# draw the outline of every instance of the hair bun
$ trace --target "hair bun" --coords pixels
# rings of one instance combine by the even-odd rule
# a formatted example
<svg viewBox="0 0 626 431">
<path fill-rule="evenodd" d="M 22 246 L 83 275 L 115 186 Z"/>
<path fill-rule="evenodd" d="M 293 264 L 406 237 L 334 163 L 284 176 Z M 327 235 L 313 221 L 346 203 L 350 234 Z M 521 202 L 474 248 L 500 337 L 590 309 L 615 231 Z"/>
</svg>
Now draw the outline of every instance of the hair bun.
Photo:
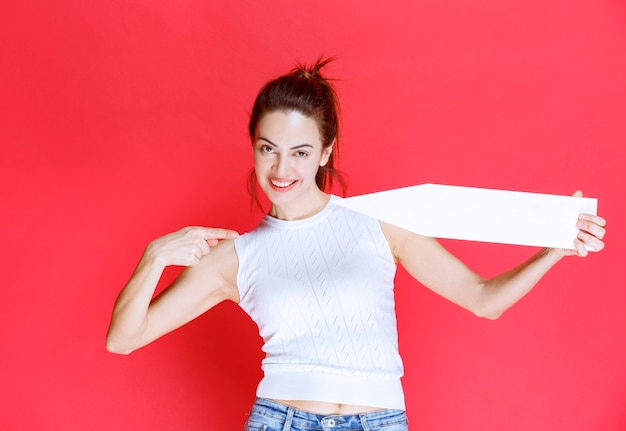
<svg viewBox="0 0 626 431">
<path fill-rule="evenodd" d="M 313 79 L 318 78 L 311 73 L 311 72 L 298 68 L 298 70 L 296 74 L 295 75 L 296 77 L 301 78 Z"/>
<path fill-rule="evenodd" d="M 323 83 L 327 81 L 320 73 L 321 69 L 325 67 L 330 62 L 334 61 L 334 57 L 326 58 L 320 57 L 312 66 L 308 66 L 302 63 L 297 64 L 295 68 L 291 72 L 292 75 L 301 78 L 314 79 Z"/>
</svg>

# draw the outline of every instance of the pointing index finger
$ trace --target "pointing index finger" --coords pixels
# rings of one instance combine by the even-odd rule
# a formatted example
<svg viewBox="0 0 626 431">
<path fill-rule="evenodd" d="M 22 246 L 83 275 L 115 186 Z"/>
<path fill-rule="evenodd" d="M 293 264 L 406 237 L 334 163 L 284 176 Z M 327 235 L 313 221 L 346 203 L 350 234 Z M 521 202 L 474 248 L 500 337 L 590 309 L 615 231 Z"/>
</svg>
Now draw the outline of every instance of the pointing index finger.
<svg viewBox="0 0 626 431">
<path fill-rule="evenodd" d="M 202 237 L 207 240 L 212 239 L 226 239 L 231 238 L 229 239 L 235 238 L 239 236 L 238 232 L 230 229 L 220 228 L 215 228 L 201 227 L 199 232 Z"/>
</svg>

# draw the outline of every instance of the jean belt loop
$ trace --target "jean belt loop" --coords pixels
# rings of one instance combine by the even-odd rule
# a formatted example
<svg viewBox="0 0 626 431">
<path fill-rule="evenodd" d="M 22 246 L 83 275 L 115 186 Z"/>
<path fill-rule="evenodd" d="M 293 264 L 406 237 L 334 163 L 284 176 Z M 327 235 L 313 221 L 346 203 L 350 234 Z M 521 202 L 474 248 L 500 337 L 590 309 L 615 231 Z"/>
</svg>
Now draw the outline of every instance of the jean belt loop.
<svg viewBox="0 0 626 431">
<path fill-rule="evenodd" d="M 291 430 L 291 426 L 295 409 L 291 407 L 288 407 L 287 411 L 284 425 L 282 431 L 287 431 Z"/>
<path fill-rule="evenodd" d="M 364 414 L 362 414 L 358 416 L 360 416 L 360 420 L 362 427 L 364 431 L 370 431 L 371 429 L 367 423 L 366 415 Z"/>
</svg>

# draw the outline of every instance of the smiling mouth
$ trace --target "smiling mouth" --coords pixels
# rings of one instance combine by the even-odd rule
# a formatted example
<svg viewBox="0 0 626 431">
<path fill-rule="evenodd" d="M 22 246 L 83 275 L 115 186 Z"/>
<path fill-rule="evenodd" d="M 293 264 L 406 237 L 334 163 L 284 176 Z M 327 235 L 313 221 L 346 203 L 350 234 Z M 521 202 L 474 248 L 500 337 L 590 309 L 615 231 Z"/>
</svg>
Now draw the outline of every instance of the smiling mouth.
<svg viewBox="0 0 626 431">
<path fill-rule="evenodd" d="M 288 181 L 290 182 L 281 181 L 271 180 L 272 185 L 278 188 L 286 188 L 294 184 L 297 181 Z"/>
</svg>

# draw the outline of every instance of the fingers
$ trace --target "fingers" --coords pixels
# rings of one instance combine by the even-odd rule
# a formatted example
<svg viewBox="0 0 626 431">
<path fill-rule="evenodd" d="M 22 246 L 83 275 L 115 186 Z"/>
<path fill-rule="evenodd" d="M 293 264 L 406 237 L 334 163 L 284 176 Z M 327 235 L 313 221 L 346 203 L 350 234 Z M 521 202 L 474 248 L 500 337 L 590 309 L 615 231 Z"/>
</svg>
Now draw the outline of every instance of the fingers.
<svg viewBox="0 0 626 431">
<path fill-rule="evenodd" d="M 605 219 L 599 216 L 591 214 L 580 214 L 579 217 L 579 222 L 582 222 L 590 224 L 594 224 L 602 228 L 605 228 L 606 224 L 607 223 Z"/>
<path fill-rule="evenodd" d="M 586 232 L 592 235 L 601 240 L 603 239 L 606 233 L 606 220 L 601 217 L 593 215 L 587 214 L 581 214 L 578 219 L 577 223 L 577 227 L 582 231 Z"/>
<path fill-rule="evenodd" d="M 204 238 L 196 231 L 192 228 L 182 230 L 181 236 L 175 236 L 168 242 L 166 251 L 169 258 L 169 264 L 187 266 L 193 266 L 200 262 L 203 256 L 210 253 L 210 246 Z"/>
<path fill-rule="evenodd" d="M 176 265 L 189 266 L 193 266 L 200 262 L 204 256 L 210 253 L 212 247 L 217 245 L 221 239 L 234 238 L 238 236 L 237 232 L 232 230 L 219 228 L 191 227 L 187 227 L 178 231 L 164 236 L 152 242 L 148 247 L 146 251 L 147 255 L 163 266 Z"/>
<path fill-rule="evenodd" d="M 590 250 L 596 252 L 602 250 L 604 247 L 604 243 L 600 240 L 593 236 L 587 233 L 580 231 L 575 242 L 576 246 L 577 254 L 582 257 L 587 255 Z"/>
<path fill-rule="evenodd" d="M 606 232 L 606 221 L 602 217 L 586 214 L 581 214 L 577 222 L 577 226 L 580 231 L 581 235 L 578 235 L 584 240 L 589 239 L 593 239 L 598 240 L 593 242 L 597 243 L 604 239 Z"/>
<path fill-rule="evenodd" d="M 588 254 L 588 250 L 599 251 L 604 248 L 604 244 L 603 240 L 606 234 L 606 220 L 599 216 L 591 214 L 582 214 L 578 216 L 577 227 L 579 231 L 574 244 L 577 255 L 583 257 Z M 582 191 L 578 190 L 572 195 L 575 197 L 583 197 Z"/>
<path fill-rule="evenodd" d="M 229 229 L 219 228 L 195 227 L 190 227 L 183 229 L 185 232 L 185 236 L 192 236 L 192 242 L 190 250 L 193 256 L 191 265 L 194 265 L 200 261 L 203 256 L 210 253 L 210 248 L 217 245 L 220 239 L 235 238 L 239 235 L 237 232 Z"/>
<path fill-rule="evenodd" d="M 195 230 L 206 240 L 235 238 L 239 236 L 238 232 L 229 229 L 221 228 L 196 227 L 191 228 Z"/>
<path fill-rule="evenodd" d="M 580 239 L 576 239 L 574 242 L 575 250 L 577 256 L 582 257 L 586 257 L 588 253 L 588 251 L 584 244 Z"/>
<path fill-rule="evenodd" d="M 604 248 L 604 244 L 603 240 L 606 234 L 606 221 L 604 218 L 590 214 L 581 214 L 578 219 L 577 223 L 577 227 L 579 230 L 575 244 L 578 255 L 582 257 L 587 256 L 587 250 L 599 251 Z"/>
<path fill-rule="evenodd" d="M 204 239 L 200 238 L 194 242 L 190 249 L 191 255 L 190 265 L 194 265 L 198 263 L 202 258 L 202 257 L 210 252 L 210 247 Z"/>
<path fill-rule="evenodd" d="M 208 254 L 210 251 L 210 245 L 207 241 L 202 238 L 198 238 L 195 243 L 196 246 L 198 250 L 201 254 L 202 255 Z"/>
</svg>

